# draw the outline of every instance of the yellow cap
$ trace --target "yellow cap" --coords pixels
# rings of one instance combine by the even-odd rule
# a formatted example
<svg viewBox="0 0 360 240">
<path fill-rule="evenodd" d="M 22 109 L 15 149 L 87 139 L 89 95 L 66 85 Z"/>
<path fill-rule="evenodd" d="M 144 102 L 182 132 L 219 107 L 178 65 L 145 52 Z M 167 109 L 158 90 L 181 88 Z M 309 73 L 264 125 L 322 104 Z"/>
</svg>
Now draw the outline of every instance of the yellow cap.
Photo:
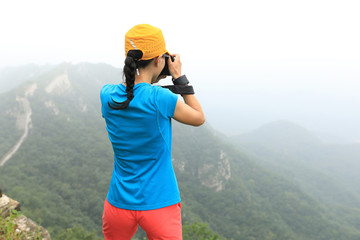
<svg viewBox="0 0 360 240">
<path fill-rule="evenodd" d="M 148 24 L 139 24 L 130 29 L 125 35 L 125 55 L 126 57 L 129 50 L 140 50 L 144 53 L 140 60 L 148 60 L 161 55 L 168 52 L 165 45 L 165 40 L 163 36 L 162 31 L 158 28 Z"/>
</svg>

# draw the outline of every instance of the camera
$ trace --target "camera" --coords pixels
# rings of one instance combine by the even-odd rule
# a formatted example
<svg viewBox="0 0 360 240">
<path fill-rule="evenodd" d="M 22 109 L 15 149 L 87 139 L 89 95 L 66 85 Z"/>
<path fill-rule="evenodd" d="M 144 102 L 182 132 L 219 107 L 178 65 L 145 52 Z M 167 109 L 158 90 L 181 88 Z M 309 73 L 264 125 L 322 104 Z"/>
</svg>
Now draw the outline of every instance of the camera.
<svg viewBox="0 0 360 240">
<path fill-rule="evenodd" d="M 174 61 L 175 60 L 173 56 L 166 54 L 164 54 L 165 58 L 165 65 L 162 71 L 159 76 L 169 76 L 171 75 L 168 68 L 168 59 L 170 58 L 173 63 Z"/>
</svg>

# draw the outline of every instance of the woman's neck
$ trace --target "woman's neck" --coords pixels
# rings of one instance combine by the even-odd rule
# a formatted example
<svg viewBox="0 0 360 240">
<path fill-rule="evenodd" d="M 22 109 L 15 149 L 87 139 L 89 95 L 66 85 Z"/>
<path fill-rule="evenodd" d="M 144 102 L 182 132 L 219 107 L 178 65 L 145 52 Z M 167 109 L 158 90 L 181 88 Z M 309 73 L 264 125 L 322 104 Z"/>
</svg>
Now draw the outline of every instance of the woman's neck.
<svg viewBox="0 0 360 240">
<path fill-rule="evenodd" d="M 152 83 L 153 73 L 150 71 L 145 70 L 147 69 L 138 69 L 139 73 L 139 75 L 135 74 L 135 85 L 139 83 L 143 83 L 143 82 L 151 84 Z"/>
</svg>

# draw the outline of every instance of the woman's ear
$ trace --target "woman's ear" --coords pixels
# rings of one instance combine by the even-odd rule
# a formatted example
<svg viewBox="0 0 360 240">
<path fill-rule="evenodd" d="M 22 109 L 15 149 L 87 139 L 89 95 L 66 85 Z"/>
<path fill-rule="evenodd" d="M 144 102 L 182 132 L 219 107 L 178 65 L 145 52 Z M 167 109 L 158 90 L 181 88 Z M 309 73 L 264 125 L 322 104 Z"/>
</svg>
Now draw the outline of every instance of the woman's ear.
<svg viewBox="0 0 360 240">
<path fill-rule="evenodd" d="M 161 60 L 161 56 L 158 56 L 154 58 L 154 62 L 156 65 L 159 64 Z"/>
</svg>

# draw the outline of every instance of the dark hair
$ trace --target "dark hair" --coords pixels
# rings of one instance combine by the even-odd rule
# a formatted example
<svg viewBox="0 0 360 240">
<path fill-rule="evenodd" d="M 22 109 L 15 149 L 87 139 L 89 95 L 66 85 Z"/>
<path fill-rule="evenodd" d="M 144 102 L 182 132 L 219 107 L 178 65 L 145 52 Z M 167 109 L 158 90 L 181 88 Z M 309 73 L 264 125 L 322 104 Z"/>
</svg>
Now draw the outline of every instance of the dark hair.
<svg viewBox="0 0 360 240">
<path fill-rule="evenodd" d="M 142 51 L 140 50 L 129 50 L 129 51 L 125 60 L 125 64 L 123 69 L 123 73 L 125 77 L 126 83 L 126 88 L 127 98 L 125 101 L 121 102 L 116 102 L 116 101 L 112 99 L 112 102 L 116 104 L 113 106 L 108 102 L 109 107 L 117 110 L 124 109 L 128 107 L 130 102 L 134 97 L 133 90 L 135 83 L 135 79 L 136 69 L 140 68 L 144 68 L 150 64 L 150 62 L 154 59 L 146 60 L 139 60 L 143 55 Z"/>
</svg>

